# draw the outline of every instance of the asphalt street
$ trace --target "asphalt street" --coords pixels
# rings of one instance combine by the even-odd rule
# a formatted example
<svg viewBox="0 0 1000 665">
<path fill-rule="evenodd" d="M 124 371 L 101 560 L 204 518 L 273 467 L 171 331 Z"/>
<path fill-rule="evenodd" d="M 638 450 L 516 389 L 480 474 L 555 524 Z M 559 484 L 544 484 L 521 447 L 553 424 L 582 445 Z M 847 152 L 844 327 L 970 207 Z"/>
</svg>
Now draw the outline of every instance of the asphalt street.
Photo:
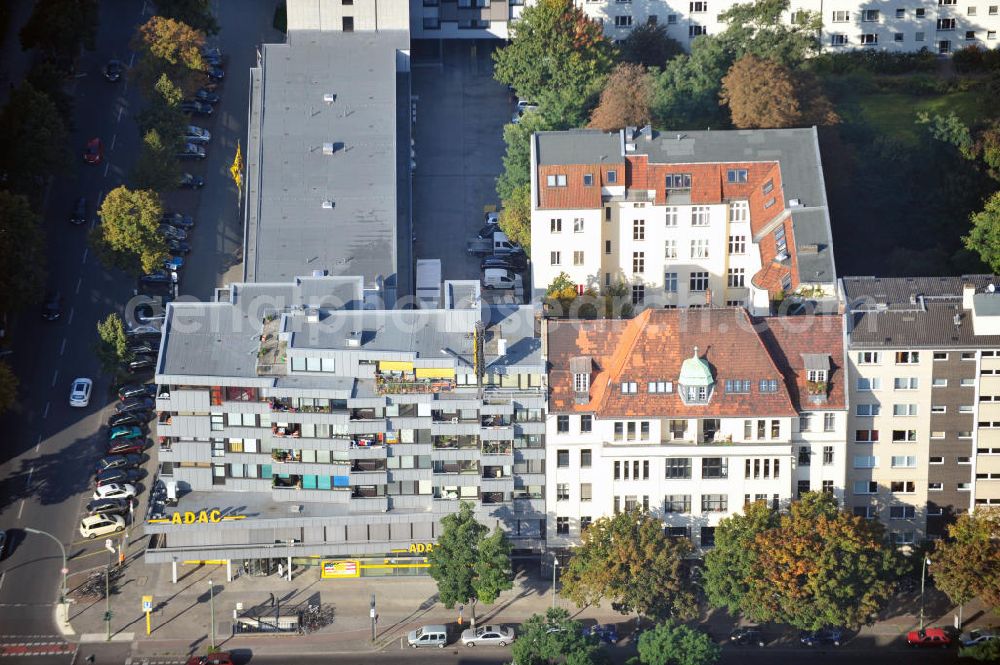
<svg viewBox="0 0 1000 665">
<path fill-rule="evenodd" d="M 10 330 L 14 352 L 8 358 L 21 380 L 21 403 L 3 419 L 5 435 L 0 455 L 0 529 L 8 530 L 11 542 L 0 565 L 0 644 L 15 642 L 29 636 L 42 641 L 57 634 L 54 611 L 59 592 L 62 562 L 58 545 L 50 539 L 22 531 L 26 527 L 50 531 L 67 549 L 70 589 L 84 580 L 87 571 L 103 569 L 109 558 L 102 541 L 82 541 L 77 530 L 84 503 L 90 498 L 92 465 L 103 453 L 101 428 L 114 400 L 108 378 L 102 376 L 93 352 L 97 322 L 111 312 L 121 312 L 135 290 L 135 280 L 121 273 L 105 270 L 88 248 L 87 234 L 97 221 L 95 212 L 105 193 L 126 181 L 140 142 L 134 118 L 142 98 L 127 79 L 109 84 L 100 73 L 105 62 L 113 57 L 130 64 L 134 57 L 128 46 L 137 26 L 149 18 L 151 5 L 137 0 L 102 0 L 96 51 L 83 53 L 77 63 L 77 75 L 66 85 L 75 102 L 70 151 L 75 159 L 67 173 L 55 176 L 45 192 L 44 225 L 48 240 L 48 287 L 59 291 L 65 302 L 60 320 L 46 323 L 34 310 L 24 311 Z M 180 293 L 207 300 L 217 285 L 237 276 L 242 233 L 236 189 L 228 175 L 238 141 L 245 141 L 249 69 L 256 61 L 256 45 L 263 40 L 281 40 L 271 27 L 274 0 L 248 0 L 215 7 L 223 31 L 209 43 L 220 46 L 227 55 L 227 78 L 220 87 L 221 102 L 212 118 L 192 120 L 214 134 L 205 161 L 183 164 L 184 170 L 206 177 L 206 187 L 200 192 L 170 192 L 165 195 L 165 208 L 194 215 L 197 223 Z M 95 386 L 89 408 L 73 408 L 68 405 L 69 386 L 75 377 L 93 377 Z M 104 162 L 93 167 L 82 162 L 83 147 L 92 136 L 103 139 Z M 82 195 L 87 197 L 91 222 L 81 228 L 68 223 L 72 203 Z M 18 47 L 15 38 L 4 43 L 5 54 Z"/>
</svg>

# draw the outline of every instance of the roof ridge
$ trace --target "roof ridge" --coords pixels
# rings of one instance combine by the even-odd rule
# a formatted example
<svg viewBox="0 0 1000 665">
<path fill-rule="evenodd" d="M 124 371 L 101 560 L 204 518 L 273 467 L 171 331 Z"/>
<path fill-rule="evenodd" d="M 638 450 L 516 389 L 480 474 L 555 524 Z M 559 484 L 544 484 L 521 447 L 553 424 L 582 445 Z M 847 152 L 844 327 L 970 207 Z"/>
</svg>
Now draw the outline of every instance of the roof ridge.
<svg viewBox="0 0 1000 665">
<path fill-rule="evenodd" d="M 602 383 L 602 393 L 599 405 L 600 410 L 605 409 L 608 396 L 607 385 L 611 383 L 616 377 L 620 377 L 621 372 L 631 356 L 633 350 L 652 315 L 653 309 L 649 308 L 644 310 L 637 316 L 630 321 L 623 334 L 622 340 L 616 347 L 609 365 L 607 381 Z M 621 351 L 627 346 L 625 353 Z M 600 373 L 597 378 L 601 378 Z"/>
<path fill-rule="evenodd" d="M 784 398 L 790 408 L 797 411 L 795 404 L 792 402 L 790 390 L 786 381 L 786 375 L 778 367 L 774 359 L 771 348 L 768 346 L 745 308 L 739 308 L 745 321 L 749 324 L 750 329 L 767 357 L 769 363 L 776 373 L 776 377 L 781 377 L 781 384 L 784 388 Z M 765 321 L 764 323 L 766 328 L 770 329 L 770 323 Z M 794 371 L 789 362 L 789 368 L 793 373 Z"/>
</svg>

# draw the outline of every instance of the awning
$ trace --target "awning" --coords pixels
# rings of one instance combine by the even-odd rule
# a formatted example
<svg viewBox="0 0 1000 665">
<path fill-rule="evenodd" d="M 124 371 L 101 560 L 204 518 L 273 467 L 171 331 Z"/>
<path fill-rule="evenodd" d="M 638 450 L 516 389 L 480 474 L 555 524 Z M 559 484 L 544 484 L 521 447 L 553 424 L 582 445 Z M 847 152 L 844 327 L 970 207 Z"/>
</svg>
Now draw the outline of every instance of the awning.
<svg viewBox="0 0 1000 665">
<path fill-rule="evenodd" d="M 413 361 L 379 361 L 378 365 L 379 371 L 384 372 L 392 371 L 403 372 L 413 372 Z"/>
<path fill-rule="evenodd" d="M 416 368 L 415 373 L 417 378 L 444 379 L 455 379 L 455 372 L 454 368 Z"/>
</svg>

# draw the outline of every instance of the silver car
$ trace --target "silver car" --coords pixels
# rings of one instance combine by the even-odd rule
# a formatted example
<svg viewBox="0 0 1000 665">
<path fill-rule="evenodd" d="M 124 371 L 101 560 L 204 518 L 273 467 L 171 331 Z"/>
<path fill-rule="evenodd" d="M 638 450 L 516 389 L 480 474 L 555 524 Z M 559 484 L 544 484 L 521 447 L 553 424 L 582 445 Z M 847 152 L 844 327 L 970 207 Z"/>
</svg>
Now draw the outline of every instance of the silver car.
<svg viewBox="0 0 1000 665">
<path fill-rule="evenodd" d="M 468 647 L 473 647 L 478 645 L 489 646 L 505 646 L 511 643 L 515 640 L 515 633 L 512 627 L 497 625 L 487 625 L 474 629 L 471 628 L 464 631 L 461 635 L 461 643 Z"/>
<path fill-rule="evenodd" d="M 980 643 L 996 639 L 1000 636 L 997 631 L 988 629 L 976 629 L 960 635 L 959 639 L 962 645 L 966 647 L 970 647 Z"/>
</svg>

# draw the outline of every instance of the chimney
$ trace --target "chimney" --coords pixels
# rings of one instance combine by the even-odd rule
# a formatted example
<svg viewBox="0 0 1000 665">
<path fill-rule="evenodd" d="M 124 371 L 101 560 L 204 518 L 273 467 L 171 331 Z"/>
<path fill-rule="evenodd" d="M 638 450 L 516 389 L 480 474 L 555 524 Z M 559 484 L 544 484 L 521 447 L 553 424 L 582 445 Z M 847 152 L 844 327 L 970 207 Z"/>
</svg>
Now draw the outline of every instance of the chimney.
<svg viewBox="0 0 1000 665">
<path fill-rule="evenodd" d="M 648 124 L 643 127 L 641 131 L 645 138 L 647 142 L 652 141 L 653 137 L 653 130 L 651 124 Z"/>
<path fill-rule="evenodd" d="M 962 297 L 962 307 L 966 310 L 971 310 L 973 307 L 973 298 L 976 290 L 974 284 L 963 284 Z"/>
</svg>

